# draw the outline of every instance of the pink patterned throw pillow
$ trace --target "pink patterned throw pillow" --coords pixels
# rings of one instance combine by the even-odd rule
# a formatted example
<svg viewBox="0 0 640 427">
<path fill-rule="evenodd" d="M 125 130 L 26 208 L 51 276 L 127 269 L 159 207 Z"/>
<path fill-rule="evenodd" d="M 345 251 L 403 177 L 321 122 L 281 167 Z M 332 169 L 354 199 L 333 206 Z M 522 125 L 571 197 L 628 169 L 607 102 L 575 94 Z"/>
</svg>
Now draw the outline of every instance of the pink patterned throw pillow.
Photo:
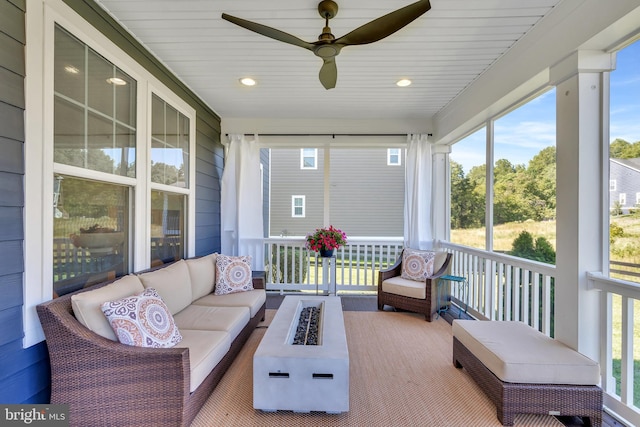
<svg viewBox="0 0 640 427">
<path fill-rule="evenodd" d="M 222 295 L 253 290 L 251 264 L 252 256 L 228 256 L 219 254 L 216 258 L 216 281 L 214 295 Z"/>
<path fill-rule="evenodd" d="M 418 250 L 405 248 L 402 257 L 402 266 L 401 277 L 408 280 L 422 281 L 432 276 L 434 271 L 435 252 Z"/>
<path fill-rule="evenodd" d="M 167 348 L 172 347 L 181 341 L 182 337 L 168 308 L 154 288 L 148 288 L 140 294 L 113 301 L 103 303 L 101 309 L 107 318 L 119 341 L 124 344 L 141 347 Z"/>
</svg>

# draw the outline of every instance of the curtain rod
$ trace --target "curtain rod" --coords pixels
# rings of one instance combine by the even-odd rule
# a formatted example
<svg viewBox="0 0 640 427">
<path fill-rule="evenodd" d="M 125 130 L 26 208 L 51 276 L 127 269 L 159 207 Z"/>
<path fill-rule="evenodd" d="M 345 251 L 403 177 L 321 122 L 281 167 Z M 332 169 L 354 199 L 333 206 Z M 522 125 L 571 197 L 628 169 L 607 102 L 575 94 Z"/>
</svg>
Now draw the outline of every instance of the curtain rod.
<svg viewBox="0 0 640 427">
<path fill-rule="evenodd" d="M 297 136 L 330 136 L 335 139 L 336 136 L 360 136 L 364 137 L 369 136 L 375 137 L 394 136 L 407 136 L 407 134 L 375 134 L 353 133 L 346 134 L 338 133 L 330 133 L 322 134 L 324 133 L 316 134 L 308 133 L 302 134 L 298 134 L 290 133 L 292 134 L 264 133 L 257 133 L 258 136 L 281 136 L 285 137 L 290 136 L 296 137 Z M 250 136 L 255 135 L 252 133 L 248 133 L 244 136 Z M 428 132 L 427 136 L 431 137 L 433 134 Z M 229 136 L 228 132 L 224 136 Z"/>
</svg>

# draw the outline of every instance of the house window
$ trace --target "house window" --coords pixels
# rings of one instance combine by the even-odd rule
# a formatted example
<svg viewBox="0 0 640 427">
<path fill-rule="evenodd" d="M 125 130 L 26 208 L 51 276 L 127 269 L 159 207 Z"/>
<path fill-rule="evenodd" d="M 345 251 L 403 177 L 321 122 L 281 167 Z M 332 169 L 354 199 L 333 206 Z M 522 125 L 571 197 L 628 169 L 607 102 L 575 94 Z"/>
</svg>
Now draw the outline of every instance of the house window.
<svg viewBox="0 0 640 427">
<path fill-rule="evenodd" d="M 188 188 L 189 142 L 189 130 L 190 124 L 188 118 L 155 94 L 152 95 L 152 128 L 151 161 L 151 182 L 184 188 Z"/>
<path fill-rule="evenodd" d="M 387 165 L 392 166 L 400 166 L 401 164 L 401 149 L 397 148 L 391 148 L 387 150 Z"/>
<path fill-rule="evenodd" d="M 60 175 L 56 175 L 54 182 L 53 284 L 54 294 L 61 295 L 80 289 L 88 283 L 101 281 L 111 277 L 120 276 L 128 272 L 131 200 L 133 191 L 127 186 Z"/>
<path fill-rule="evenodd" d="M 88 284 L 148 267 L 155 260 L 172 261 L 187 256 L 187 207 L 192 203 L 190 183 L 194 114 L 184 102 L 161 86 L 139 85 L 140 76 L 135 78 L 57 24 L 54 30 L 53 90 L 53 194 L 53 291 L 60 295 L 82 288 Z M 148 95 L 150 102 L 143 113 L 137 114 L 139 95 Z M 138 139 L 137 128 L 151 130 L 148 140 Z M 143 242 L 143 236 L 149 242 L 145 251 L 133 245 L 135 241 Z M 145 94 L 138 93 L 138 87 L 148 87 Z"/>
<path fill-rule="evenodd" d="M 305 196 L 301 195 L 293 195 L 292 198 L 292 217 L 297 218 L 301 218 L 305 217 Z"/>
<path fill-rule="evenodd" d="M 610 180 L 610 191 L 616 191 L 616 180 Z"/>
<path fill-rule="evenodd" d="M 619 196 L 619 202 L 621 206 L 626 206 L 626 193 L 620 193 Z"/>
<path fill-rule="evenodd" d="M 317 160 L 318 152 L 316 148 L 302 148 L 301 151 L 301 169 L 317 169 Z"/>
<path fill-rule="evenodd" d="M 53 181 L 54 202 L 53 211 L 53 295 L 61 295 L 81 288 L 87 284 L 128 273 L 130 268 L 129 246 L 131 231 L 130 220 L 136 171 L 136 81 L 113 64 L 61 28 L 56 25 L 54 38 L 55 52 L 54 66 Z"/>
<path fill-rule="evenodd" d="M 640 192 L 639 192 L 637 193 L 636 194 L 636 200 L 635 205 L 638 207 L 640 207 Z"/>
<path fill-rule="evenodd" d="M 61 28 L 56 25 L 55 34 L 54 88 L 54 161 L 58 163 L 121 176 L 135 177 L 136 155 L 135 145 L 136 129 L 136 81 L 117 67 Z"/>
</svg>

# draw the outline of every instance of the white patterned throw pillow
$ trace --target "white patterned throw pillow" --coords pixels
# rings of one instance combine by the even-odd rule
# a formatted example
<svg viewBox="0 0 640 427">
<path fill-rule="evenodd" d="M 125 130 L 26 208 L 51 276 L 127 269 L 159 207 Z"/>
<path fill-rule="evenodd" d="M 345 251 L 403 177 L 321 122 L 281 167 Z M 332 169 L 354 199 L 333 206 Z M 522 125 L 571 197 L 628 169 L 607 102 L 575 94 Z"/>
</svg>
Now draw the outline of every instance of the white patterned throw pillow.
<svg viewBox="0 0 640 427">
<path fill-rule="evenodd" d="M 113 301 L 103 303 L 101 308 L 108 320 L 119 342 L 129 345 L 141 347 L 170 348 L 181 341 L 182 337 L 168 308 L 154 288 L 148 288 L 140 294 Z"/>
<path fill-rule="evenodd" d="M 402 266 L 401 277 L 408 280 L 422 281 L 432 276 L 434 272 L 435 252 L 418 250 L 407 248 L 405 248 L 402 257 Z"/>
<path fill-rule="evenodd" d="M 251 264 L 252 256 L 228 256 L 219 254 L 216 258 L 216 281 L 214 295 L 222 295 L 253 290 Z"/>
</svg>

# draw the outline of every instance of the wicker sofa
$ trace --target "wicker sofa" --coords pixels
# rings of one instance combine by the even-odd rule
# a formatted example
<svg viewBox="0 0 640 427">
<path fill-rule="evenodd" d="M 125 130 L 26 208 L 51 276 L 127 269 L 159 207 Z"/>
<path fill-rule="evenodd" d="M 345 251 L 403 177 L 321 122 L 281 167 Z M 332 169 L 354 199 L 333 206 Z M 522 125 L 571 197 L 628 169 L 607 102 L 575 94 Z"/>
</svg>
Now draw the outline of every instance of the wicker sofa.
<svg viewBox="0 0 640 427">
<path fill-rule="evenodd" d="M 205 257 L 178 261 L 156 269 L 99 284 L 78 292 L 60 297 L 39 305 L 37 309 L 45 334 L 51 365 L 51 403 L 70 405 L 70 425 L 79 426 L 158 426 L 185 426 L 189 425 L 259 322 L 264 319 L 266 297 L 263 277 L 253 276 L 253 290 L 223 295 L 214 295 L 216 253 Z M 116 340 L 108 322 L 96 312 L 103 302 L 135 295 L 149 286 L 155 288 L 172 314 L 183 340 L 172 348 L 150 348 L 125 345 Z"/>
</svg>

